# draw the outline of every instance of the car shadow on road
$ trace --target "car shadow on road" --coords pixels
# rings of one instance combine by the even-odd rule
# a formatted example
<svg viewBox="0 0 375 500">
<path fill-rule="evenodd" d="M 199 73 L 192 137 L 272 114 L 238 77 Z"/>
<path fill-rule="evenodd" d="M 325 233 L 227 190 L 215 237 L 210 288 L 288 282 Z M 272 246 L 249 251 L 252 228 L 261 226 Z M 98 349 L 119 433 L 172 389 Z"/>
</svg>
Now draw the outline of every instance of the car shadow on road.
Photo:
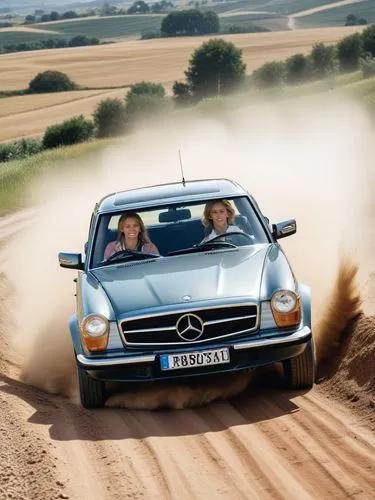
<svg viewBox="0 0 375 500">
<path fill-rule="evenodd" d="M 0 379 L 3 383 L 0 387 L 0 392 L 18 397 L 34 408 L 34 412 L 28 420 L 29 423 L 48 426 L 51 439 L 60 441 L 79 440 L 97 441 L 112 440 L 141 439 L 156 436 L 163 437 L 196 435 L 208 432 L 219 432 L 229 428 L 273 420 L 301 410 L 294 400 L 306 391 L 291 391 L 283 389 L 281 379 L 274 372 L 265 370 L 256 377 L 241 394 L 226 400 L 218 400 L 196 408 L 147 410 L 132 410 L 121 408 L 108 408 L 89 410 L 66 398 L 48 393 L 1 374 Z"/>
</svg>

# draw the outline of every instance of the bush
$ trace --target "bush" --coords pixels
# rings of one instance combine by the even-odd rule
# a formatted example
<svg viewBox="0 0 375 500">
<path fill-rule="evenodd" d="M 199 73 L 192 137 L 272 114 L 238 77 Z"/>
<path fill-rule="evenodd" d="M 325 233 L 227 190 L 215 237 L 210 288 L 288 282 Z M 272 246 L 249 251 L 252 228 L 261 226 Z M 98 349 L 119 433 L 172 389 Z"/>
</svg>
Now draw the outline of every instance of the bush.
<svg viewBox="0 0 375 500">
<path fill-rule="evenodd" d="M 364 78 L 368 78 L 374 76 L 375 76 L 375 58 L 373 57 L 369 54 L 367 54 L 367 55 L 359 60 L 359 66 L 362 71 L 363 75 Z"/>
<path fill-rule="evenodd" d="M 284 62 L 272 61 L 273 62 L 266 63 L 252 73 L 252 80 L 257 87 L 263 87 L 268 88 L 277 86 L 281 85 L 285 82 L 286 76 L 286 65 Z"/>
<path fill-rule="evenodd" d="M 96 45 L 100 44 L 100 40 L 97 38 L 89 38 L 83 35 L 78 35 L 74 37 L 69 41 L 69 46 L 72 47 L 78 47 L 83 46 Z"/>
<path fill-rule="evenodd" d="M 358 68 L 359 60 L 362 50 L 362 39 L 359 33 L 354 34 L 346 37 L 339 41 L 337 45 L 337 57 L 339 61 L 341 71 L 353 71 Z"/>
<path fill-rule="evenodd" d="M 174 96 L 175 102 L 178 106 L 188 105 L 192 100 L 192 94 L 191 94 L 189 85 L 183 82 L 175 81 L 172 88 Z"/>
<path fill-rule="evenodd" d="M 69 91 L 74 90 L 80 88 L 75 83 L 71 81 L 69 77 L 65 74 L 61 72 L 57 71 L 47 71 L 38 74 L 29 84 L 28 92 L 33 93 L 39 93 L 56 92 Z"/>
<path fill-rule="evenodd" d="M 170 99 L 154 94 L 141 94 L 132 96 L 126 103 L 126 120 L 128 125 L 131 125 L 143 119 L 152 119 L 167 114 L 172 110 L 173 104 Z"/>
<path fill-rule="evenodd" d="M 163 85 L 155 83 L 143 81 L 137 83 L 130 86 L 130 89 L 127 94 L 125 100 L 127 102 L 137 95 L 142 95 L 146 94 L 151 95 L 157 95 L 160 97 L 165 97 L 165 90 Z"/>
<path fill-rule="evenodd" d="M 311 53 L 312 69 L 315 77 L 320 78 L 324 77 L 337 71 L 338 67 L 338 60 L 336 56 L 336 50 L 337 50 L 335 46 L 327 46 L 323 43 L 318 43 L 313 46 Z"/>
<path fill-rule="evenodd" d="M 100 101 L 95 110 L 93 115 L 95 126 L 96 126 L 97 136 L 101 138 L 106 137 L 110 137 L 120 135 L 124 132 L 125 118 L 125 104 L 120 99 L 108 98 L 107 99 Z"/>
<path fill-rule="evenodd" d="M 367 52 L 371 54 L 371 56 L 375 56 L 375 24 L 373 24 L 364 29 L 361 35 L 364 53 L 368 53 Z"/>
<path fill-rule="evenodd" d="M 89 140 L 94 135 L 94 123 L 90 120 L 85 119 L 83 115 L 80 115 L 67 120 L 60 124 L 53 125 L 47 128 L 43 137 L 43 147 L 46 149 L 75 144 Z"/>
<path fill-rule="evenodd" d="M 14 141 L 10 143 L 0 144 L 0 162 L 4 162 L 18 159 L 22 159 L 35 154 L 39 153 L 43 148 L 41 140 L 37 139 L 29 138 L 25 138 L 18 141 Z"/>
<path fill-rule="evenodd" d="M 294 84 L 298 84 L 307 81 L 311 76 L 311 62 L 309 58 L 305 56 L 301 53 L 294 55 L 287 59 L 285 65 L 286 75 L 286 79 L 287 83 Z"/>
</svg>

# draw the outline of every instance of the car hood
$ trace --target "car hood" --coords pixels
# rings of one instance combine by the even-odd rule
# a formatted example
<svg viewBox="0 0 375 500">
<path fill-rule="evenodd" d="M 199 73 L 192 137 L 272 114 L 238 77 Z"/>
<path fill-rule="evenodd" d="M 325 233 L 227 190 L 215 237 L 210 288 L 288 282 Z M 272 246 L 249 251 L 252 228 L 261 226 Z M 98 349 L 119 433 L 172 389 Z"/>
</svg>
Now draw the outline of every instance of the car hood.
<svg viewBox="0 0 375 500">
<path fill-rule="evenodd" d="M 230 250 L 165 257 L 150 261 L 136 261 L 131 263 L 114 265 L 93 270 L 92 273 L 101 284 L 109 298 L 117 316 L 130 311 L 180 304 L 223 298 L 244 297 L 250 297 L 259 298 L 263 271 L 265 263 L 268 258 L 270 245 L 255 245 L 251 247 L 242 247 Z"/>
</svg>

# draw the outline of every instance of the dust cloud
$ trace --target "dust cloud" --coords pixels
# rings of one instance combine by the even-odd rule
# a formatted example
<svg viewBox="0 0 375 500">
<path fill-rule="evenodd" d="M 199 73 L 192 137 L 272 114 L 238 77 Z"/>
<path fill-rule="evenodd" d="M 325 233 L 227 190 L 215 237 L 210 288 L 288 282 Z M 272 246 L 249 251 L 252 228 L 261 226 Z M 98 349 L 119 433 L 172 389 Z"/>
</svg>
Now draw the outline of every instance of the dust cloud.
<svg viewBox="0 0 375 500">
<path fill-rule="evenodd" d="M 167 120 L 161 124 L 150 123 L 130 138 L 105 149 L 98 154 L 64 164 L 63 168 L 54 168 L 28 190 L 29 204 L 37 209 L 13 240 L 6 247 L 2 267 L 15 288 L 15 298 L 12 302 L 14 317 L 14 341 L 23 354 L 22 379 L 48 391 L 76 397 L 74 363 L 68 330 L 68 319 L 74 308 L 74 272 L 58 267 L 57 256 L 59 251 L 83 251 L 92 209 L 95 202 L 108 193 L 148 185 L 181 180 L 178 150 L 181 150 L 185 180 L 225 177 L 236 180 L 255 196 L 264 214 L 274 221 L 292 217 L 297 218 L 298 230 L 296 235 L 282 242 L 299 280 L 309 284 L 313 291 L 313 320 L 320 332 L 320 352 L 324 352 L 324 331 L 322 320 L 332 304 L 332 292 L 336 293 L 336 304 L 341 301 L 340 288 L 344 283 L 349 294 L 357 272 L 348 272 L 344 281 L 336 280 L 342 255 L 346 257 L 350 269 L 359 264 L 360 281 L 365 279 L 371 269 L 369 257 L 371 251 L 367 228 L 370 206 L 370 165 L 374 132 L 368 117 L 358 104 L 335 95 L 273 104 L 259 102 L 255 105 L 237 107 L 213 118 L 181 113 L 178 120 Z M 241 392 L 251 379 L 247 374 L 220 388 L 209 385 L 195 387 L 193 393 L 186 387 L 169 389 L 153 387 L 152 392 L 127 395 L 126 401 L 117 393 L 108 405 L 144 408 L 193 406 Z M 327 343 L 334 341 L 327 337 Z"/>
</svg>

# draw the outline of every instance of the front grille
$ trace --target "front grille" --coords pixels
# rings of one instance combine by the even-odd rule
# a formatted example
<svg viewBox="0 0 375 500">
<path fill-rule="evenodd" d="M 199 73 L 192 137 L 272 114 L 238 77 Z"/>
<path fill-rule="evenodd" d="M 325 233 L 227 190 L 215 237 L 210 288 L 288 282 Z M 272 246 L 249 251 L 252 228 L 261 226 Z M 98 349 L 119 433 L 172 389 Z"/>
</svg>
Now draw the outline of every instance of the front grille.
<svg viewBox="0 0 375 500">
<path fill-rule="evenodd" d="M 166 348 L 180 345 L 204 343 L 208 341 L 247 334 L 258 327 L 258 306 L 254 304 L 244 304 L 246 305 L 225 306 L 176 312 L 144 317 L 124 319 L 121 323 L 121 329 L 126 344 L 130 346 L 162 346 Z M 199 337 L 199 331 L 188 329 L 183 338 L 179 336 L 176 326 L 180 319 L 186 314 L 195 316 L 199 318 L 195 326 L 199 326 L 199 319 L 203 325 L 203 332 Z"/>
</svg>

